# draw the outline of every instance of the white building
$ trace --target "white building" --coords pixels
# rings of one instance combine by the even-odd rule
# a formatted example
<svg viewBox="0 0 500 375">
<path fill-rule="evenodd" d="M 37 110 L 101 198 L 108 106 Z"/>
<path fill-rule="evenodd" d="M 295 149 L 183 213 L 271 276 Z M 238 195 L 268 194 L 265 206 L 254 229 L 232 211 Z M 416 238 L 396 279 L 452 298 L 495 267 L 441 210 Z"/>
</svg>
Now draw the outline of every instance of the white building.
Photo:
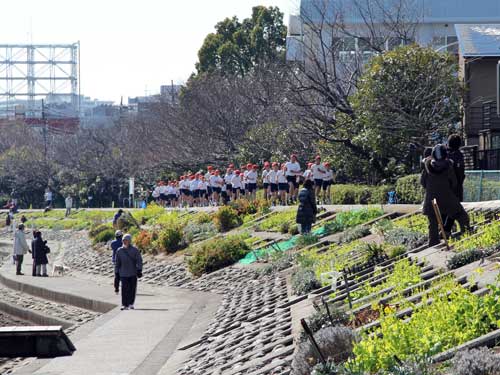
<svg viewBox="0 0 500 375">
<path fill-rule="evenodd" d="M 446 49 L 450 52 L 457 53 L 458 49 L 457 37 L 454 24 L 469 24 L 500 23 L 500 0 L 382 0 L 387 10 L 394 11 L 395 6 L 404 2 L 409 16 L 416 21 L 415 36 L 415 42 L 422 45 L 431 46 L 437 49 Z M 340 16 L 345 27 L 358 30 L 364 28 L 365 22 L 357 7 L 352 4 L 370 4 L 370 0 L 301 0 L 299 14 L 290 16 L 287 41 L 287 61 L 303 61 L 302 43 L 308 24 L 317 24 L 323 20 L 333 24 Z M 363 44 L 354 38 L 346 38 L 345 45 L 358 51 L 363 51 Z M 385 40 L 385 48 L 389 49 L 395 45 L 403 43 L 399 40 Z M 375 23 L 384 17 L 374 14 Z M 376 9 L 371 2 L 372 9 Z"/>
</svg>

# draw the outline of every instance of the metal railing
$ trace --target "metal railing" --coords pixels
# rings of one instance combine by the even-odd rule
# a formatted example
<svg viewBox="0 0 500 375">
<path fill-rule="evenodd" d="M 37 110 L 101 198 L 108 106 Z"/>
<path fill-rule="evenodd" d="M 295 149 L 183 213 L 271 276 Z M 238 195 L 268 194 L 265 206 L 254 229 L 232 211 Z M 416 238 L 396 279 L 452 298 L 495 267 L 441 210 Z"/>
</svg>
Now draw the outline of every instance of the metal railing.
<svg viewBox="0 0 500 375">
<path fill-rule="evenodd" d="M 472 202 L 496 200 L 500 200 L 500 170 L 479 170 L 475 171 L 466 171 L 466 178 L 464 184 L 464 202 Z"/>
</svg>

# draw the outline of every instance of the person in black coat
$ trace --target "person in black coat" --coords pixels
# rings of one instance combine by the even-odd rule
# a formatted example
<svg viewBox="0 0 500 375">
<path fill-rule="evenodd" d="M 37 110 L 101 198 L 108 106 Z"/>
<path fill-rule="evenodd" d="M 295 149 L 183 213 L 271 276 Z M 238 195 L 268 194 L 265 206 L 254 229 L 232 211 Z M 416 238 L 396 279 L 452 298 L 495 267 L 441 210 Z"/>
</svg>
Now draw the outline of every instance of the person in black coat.
<svg viewBox="0 0 500 375">
<path fill-rule="evenodd" d="M 456 186 L 453 190 L 454 194 L 455 194 L 461 203 L 464 199 L 464 187 L 463 189 L 465 178 L 465 167 L 464 156 L 460 149 L 462 142 L 461 137 L 456 134 L 451 134 L 448 139 L 448 157 L 453 163 L 453 169 L 455 173 L 457 180 Z M 454 222 L 453 218 L 446 217 L 444 220 L 444 226 L 447 233 L 451 232 Z"/>
<path fill-rule="evenodd" d="M 454 193 L 457 183 L 457 179 L 453 167 L 453 162 L 447 158 L 447 148 L 443 145 L 439 144 L 434 147 L 431 157 L 425 159 L 425 167 L 421 176 L 421 183 L 425 190 L 425 195 L 423 207 L 423 214 L 428 217 L 429 225 L 429 246 L 433 246 L 439 244 L 439 232 L 437 219 L 432 204 L 433 199 L 436 199 L 441 215 L 446 216 L 458 221 L 462 232 L 469 230 L 469 218 L 458 198 Z"/>
<path fill-rule="evenodd" d="M 47 254 L 50 250 L 46 244 L 47 242 L 42 239 L 42 235 L 40 231 L 36 231 L 34 234 L 34 239 L 32 242 L 32 252 L 33 260 L 36 264 L 35 269 L 35 276 L 41 276 L 46 277 L 48 276 L 47 271 L 47 267 L 48 261 Z"/>
<path fill-rule="evenodd" d="M 303 188 L 300 192 L 298 197 L 299 203 L 296 219 L 296 223 L 301 224 L 301 233 L 303 234 L 310 233 L 312 225 L 315 221 L 317 210 L 316 202 L 313 185 L 313 181 L 309 180 L 305 180 Z"/>
</svg>

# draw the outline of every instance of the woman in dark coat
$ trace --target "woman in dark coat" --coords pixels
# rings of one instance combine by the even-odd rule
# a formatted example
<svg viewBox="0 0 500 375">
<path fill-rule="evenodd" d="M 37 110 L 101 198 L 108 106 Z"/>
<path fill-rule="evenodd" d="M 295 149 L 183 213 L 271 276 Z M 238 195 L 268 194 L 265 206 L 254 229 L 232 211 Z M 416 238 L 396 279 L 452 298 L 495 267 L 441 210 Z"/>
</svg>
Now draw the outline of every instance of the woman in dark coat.
<svg viewBox="0 0 500 375">
<path fill-rule="evenodd" d="M 440 242 L 438 224 L 432 204 L 433 199 L 436 199 L 439 208 L 442 216 L 447 216 L 458 221 L 462 232 L 469 230 L 469 219 L 468 215 L 459 201 L 458 197 L 454 193 L 457 183 L 457 179 L 453 167 L 453 162 L 447 158 L 447 151 L 444 145 L 438 144 L 433 148 L 431 157 L 425 159 L 424 165 L 424 169 L 421 176 L 421 183 L 425 190 L 425 195 L 423 207 L 423 213 L 428 217 L 429 225 L 429 246 L 434 246 Z"/>
<path fill-rule="evenodd" d="M 317 213 L 317 209 L 315 196 L 313 188 L 313 182 L 310 180 L 305 181 L 303 189 L 300 192 L 298 197 L 299 203 L 298 209 L 297 211 L 296 222 L 301 225 L 301 233 L 303 234 L 310 233 L 312 225 L 315 221 L 315 218 Z"/>
<path fill-rule="evenodd" d="M 36 265 L 36 276 L 41 276 L 48 277 L 47 271 L 48 257 L 47 259 L 48 248 L 45 241 L 42 239 L 42 235 L 40 231 L 36 231 L 34 234 L 34 239 L 32 242 L 32 253 L 33 259 Z"/>
</svg>

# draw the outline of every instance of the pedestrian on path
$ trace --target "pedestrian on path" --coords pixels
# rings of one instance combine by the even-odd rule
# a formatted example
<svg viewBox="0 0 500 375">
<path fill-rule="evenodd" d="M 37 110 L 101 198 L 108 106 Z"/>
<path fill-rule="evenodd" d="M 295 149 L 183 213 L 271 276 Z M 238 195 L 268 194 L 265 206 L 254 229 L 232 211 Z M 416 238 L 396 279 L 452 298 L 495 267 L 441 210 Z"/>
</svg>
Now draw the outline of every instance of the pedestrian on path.
<svg viewBox="0 0 500 375">
<path fill-rule="evenodd" d="M 114 288 L 115 294 L 119 294 L 119 290 L 120 276 L 118 272 L 116 272 L 116 254 L 119 248 L 121 248 L 123 244 L 122 239 L 123 234 L 122 231 L 118 230 L 115 233 L 115 240 L 112 241 L 110 245 L 112 252 L 112 261 L 114 269 Z"/>
<path fill-rule="evenodd" d="M 50 209 L 52 208 L 53 194 L 49 187 L 47 187 L 45 191 L 44 197 L 46 204 L 46 209 Z"/>
<path fill-rule="evenodd" d="M 315 221 L 317 213 L 317 209 L 315 196 L 314 191 L 314 184 L 312 180 L 306 180 L 304 183 L 304 187 L 300 190 L 299 197 L 298 195 L 299 205 L 297 211 L 296 221 L 301 227 L 301 233 L 306 234 L 310 233 L 312 225 Z"/>
<path fill-rule="evenodd" d="M 71 209 L 73 204 L 73 200 L 71 196 L 68 193 L 68 195 L 65 199 L 65 206 L 66 208 L 65 217 L 69 216 L 71 213 Z"/>
<path fill-rule="evenodd" d="M 19 224 L 18 228 L 15 233 L 14 240 L 13 250 L 13 254 L 15 258 L 16 266 L 16 275 L 25 275 L 21 272 L 22 270 L 22 266 L 24 255 L 28 253 L 29 249 L 26 239 L 24 231 L 24 224 Z"/>
<path fill-rule="evenodd" d="M 50 251 L 50 249 L 47 245 L 47 241 L 42 240 L 42 233 L 39 231 L 35 231 L 34 235 L 34 239 L 32 242 L 32 251 L 33 259 L 35 266 L 35 276 L 48 277 L 47 270 L 48 259 L 47 255 Z"/>
<path fill-rule="evenodd" d="M 134 309 L 134 304 L 136 295 L 137 283 L 137 279 L 142 277 L 142 257 L 138 249 L 131 244 L 132 236 L 126 233 L 123 237 L 123 246 L 119 248 L 116 254 L 116 265 L 115 269 L 117 273 L 119 273 L 122 286 L 122 305 L 121 310 Z"/>
</svg>

